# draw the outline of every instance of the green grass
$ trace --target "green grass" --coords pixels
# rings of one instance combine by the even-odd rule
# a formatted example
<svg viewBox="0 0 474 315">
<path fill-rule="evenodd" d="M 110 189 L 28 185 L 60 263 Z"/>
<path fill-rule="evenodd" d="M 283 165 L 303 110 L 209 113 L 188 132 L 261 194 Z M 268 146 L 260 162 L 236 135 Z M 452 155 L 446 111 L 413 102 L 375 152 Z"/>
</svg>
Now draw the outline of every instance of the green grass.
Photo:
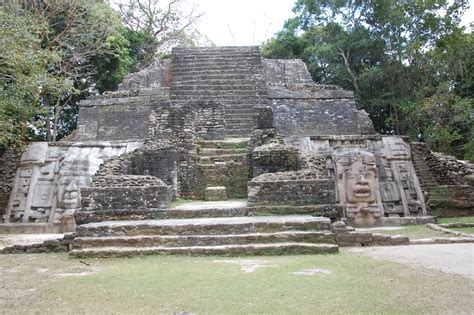
<svg viewBox="0 0 474 315">
<path fill-rule="evenodd" d="M 455 231 L 460 232 L 474 234 L 474 227 L 461 227 L 459 228 L 451 228 L 449 229 Z"/>
<path fill-rule="evenodd" d="M 183 199 L 179 198 L 175 200 L 170 203 L 169 206 L 171 208 L 181 205 L 187 204 L 193 202 L 193 200 Z"/>
<path fill-rule="evenodd" d="M 370 229 L 370 232 L 375 233 L 381 234 L 396 235 L 403 235 L 408 237 L 411 239 L 416 239 L 436 237 L 456 237 L 456 235 L 441 232 L 433 230 L 424 225 L 410 225 L 401 227 L 401 229 L 393 230 L 374 229 Z"/>
<path fill-rule="evenodd" d="M 469 216 L 467 217 L 458 217 L 442 218 L 438 218 L 438 222 L 439 224 L 458 223 L 474 223 L 474 216 Z"/>
<path fill-rule="evenodd" d="M 474 286 L 472 280 L 435 271 L 370 258 L 352 253 L 344 252 L 336 255 L 314 255 L 271 257 L 247 257 L 246 259 L 260 259 L 273 266 L 260 268 L 251 273 L 244 273 L 238 265 L 213 262 L 224 259 L 233 260 L 237 258 L 207 257 L 160 256 L 125 259 L 99 259 L 85 260 L 93 267 L 100 267 L 102 271 L 89 276 L 56 278 L 17 300 L 11 300 L 4 309 L 5 313 L 14 313 L 20 310 L 37 313 L 63 313 L 67 314 L 88 313 L 142 313 L 165 314 L 184 312 L 199 314 L 362 314 L 373 313 L 404 314 L 435 313 L 466 313 L 474 308 L 472 293 Z M 61 255 L 43 255 L 41 259 L 52 257 L 55 266 L 62 264 L 81 265 L 78 261 Z M 292 273 L 309 268 L 329 269 L 330 274 L 318 274 L 311 276 L 297 276 Z M 17 276 L 28 278 L 28 274 L 23 271 Z M 15 285 L 6 282 L 5 292 L 10 292 L 7 287 Z"/>
</svg>

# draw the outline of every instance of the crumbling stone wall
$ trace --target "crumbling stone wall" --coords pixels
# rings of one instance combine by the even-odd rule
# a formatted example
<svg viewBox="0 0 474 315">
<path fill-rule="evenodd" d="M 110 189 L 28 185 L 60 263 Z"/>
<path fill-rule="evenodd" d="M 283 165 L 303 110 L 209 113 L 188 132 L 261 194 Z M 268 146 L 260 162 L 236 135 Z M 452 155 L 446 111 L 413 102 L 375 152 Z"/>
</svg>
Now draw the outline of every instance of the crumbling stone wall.
<svg viewBox="0 0 474 315">
<path fill-rule="evenodd" d="M 171 79 L 171 59 L 156 59 L 151 65 L 144 69 L 138 72 L 133 73 L 127 76 L 119 86 L 119 90 L 134 90 L 148 88 L 154 86 L 169 86 Z"/>
<path fill-rule="evenodd" d="M 474 167 L 468 162 L 458 160 L 454 157 L 431 152 L 425 143 L 413 142 L 411 147 L 414 154 L 412 158 L 418 175 L 420 177 L 423 189 L 426 191 L 429 199 L 429 204 L 436 215 L 446 216 L 474 215 Z"/>
<path fill-rule="evenodd" d="M 335 181 L 322 179 L 318 180 L 314 179 L 309 179 L 303 174 L 290 174 L 275 173 L 271 174 L 263 174 L 253 179 L 248 184 L 248 202 L 250 206 L 259 205 L 293 205 L 298 206 L 307 205 L 336 204 Z"/>
<path fill-rule="evenodd" d="M 84 211 L 93 210 L 98 211 L 102 210 L 123 209 L 155 209 L 166 208 L 169 201 L 169 186 L 157 178 L 152 176 L 130 175 L 110 175 L 96 178 L 90 187 L 81 189 L 82 201 L 82 207 Z"/>
<path fill-rule="evenodd" d="M 248 183 L 248 193 L 249 205 L 293 205 L 298 206 L 309 205 L 336 204 L 336 194 L 335 181 L 327 178 L 325 171 L 325 163 L 324 159 L 282 144 L 275 143 L 272 143 L 255 148 L 252 154 L 252 163 L 255 177 Z"/>
<path fill-rule="evenodd" d="M 10 195 L 13 188 L 13 183 L 15 176 L 15 171 L 19 168 L 20 164 L 21 156 L 24 150 L 17 149 L 13 150 L 9 150 L 0 152 L 0 217 L 1 219 L 6 212 Z"/>
<path fill-rule="evenodd" d="M 193 106 L 197 113 L 196 131 L 197 135 L 200 139 L 209 140 L 215 140 L 224 139 L 225 130 L 225 126 L 224 109 L 222 104 L 218 102 L 213 100 L 207 101 L 200 101 L 196 102 Z"/>
<path fill-rule="evenodd" d="M 252 169 L 254 177 L 267 173 L 272 173 L 290 171 L 296 171 L 298 168 L 298 152 L 290 147 L 280 144 L 273 143 L 271 144 L 263 145 L 256 148 L 252 153 Z"/>
</svg>

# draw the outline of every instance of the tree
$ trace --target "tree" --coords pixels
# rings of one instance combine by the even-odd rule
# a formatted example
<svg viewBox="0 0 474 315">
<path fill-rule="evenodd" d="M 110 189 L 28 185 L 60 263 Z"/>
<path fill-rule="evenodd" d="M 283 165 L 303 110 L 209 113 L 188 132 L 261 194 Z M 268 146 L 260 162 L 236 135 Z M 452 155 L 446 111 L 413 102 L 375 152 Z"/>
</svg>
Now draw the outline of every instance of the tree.
<svg viewBox="0 0 474 315">
<path fill-rule="evenodd" d="M 472 81 L 468 69 L 472 63 L 472 47 L 459 25 L 460 17 L 467 6 L 466 2 L 439 0 L 412 1 L 326 0 L 297 0 L 294 9 L 296 17 L 287 21 L 282 31 L 264 45 L 263 54 L 268 57 L 302 58 L 307 64 L 314 79 L 322 83 L 335 84 L 354 91 L 358 106 L 368 111 L 378 131 L 384 133 L 406 134 L 415 139 L 425 137 L 431 147 L 462 156 L 471 137 L 468 113 L 472 108 Z"/>
<path fill-rule="evenodd" d="M 55 52 L 42 48 L 42 40 L 35 34 L 44 33 L 47 29 L 47 25 L 40 20 L 33 23 L 26 16 L 18 15 L 12 10 L 7 10 L 0 6 L 0 37 L 2 45 L 0 46 L 0 147 L 3 151 L 6 147 L 19 146 L 28 139 L 28 129 L 38 129 L 38 125 L 34 123 L 35 115 L 48 115 L 48 105 L 43 103 L 43 96 L 46 90 L 55 95 L 72 90 L 72 86 L 70 81 L 54 77 L 51 72 L 58 66 L 60 58 Z"/>
<path fill-rule="evenodd" d="M 9 29 L 15 28 L 22 32 L 27 41 L 11 47 L 10 53 L 22 52 L 28 44 L 32 43 L 28 54 L 20 55 L 27 60 L 18 57 L 18 61 L 34 65 L 37 76 L 31 76 L 31 84 L 24 87 L 26 95 L 38 95 L 39 99 L 29 101 L 34 105 L 34 121 L 24 121 L 23 124 L 35 124 L 30 135 L 44 137 L 49 141 L 55 141 L 74 128 L 77 111 L 76 101 L 95 91 L 101 91 L 117 85 L 128 71 L 128 42 L 125 38 L 120 18 L 108 5 L 105 1 L 67 0 L 44 0 L 40 1 L 14 0 L 5 0 L 0 6 L 7 17 L 3 23 L 10 23 Z M 17 98 L 20 94 L 14 91 L 22 84 L 19 76 L 14 75 L 14 67 L 4 67 L 2 81 Z M 17 36 L 12 32 L 3 32 L 2 41 L 14 41 Z M 37 64 L 38 56 L 51 56 L 43 63 Z M 13 25 L 15 20 L 22 21 L 23 26 Z M 16 80 L 8 80 L 13 75 Z"/>
<path fill-rule="evenodd" d="M 119 3 L 119 7 L 124 25 L 130 30 L 128 34 L 129 38 L 132 43 L 132 57 L 134 57 L 134 68 L 139 69 L 147 66 L 152 63 L 156 54 L 160 54 L 168 52 L 170 48 L 180 43 L 189 42 L 190 35 L 194 33 L 194 24 L 201 15 L 197 13 L 194 4 L 188 11 L 184 6 L 183 0 L 170 0 L 166 1 L 154 0 L 129 0 L 127 4 Z"/>
</svg>

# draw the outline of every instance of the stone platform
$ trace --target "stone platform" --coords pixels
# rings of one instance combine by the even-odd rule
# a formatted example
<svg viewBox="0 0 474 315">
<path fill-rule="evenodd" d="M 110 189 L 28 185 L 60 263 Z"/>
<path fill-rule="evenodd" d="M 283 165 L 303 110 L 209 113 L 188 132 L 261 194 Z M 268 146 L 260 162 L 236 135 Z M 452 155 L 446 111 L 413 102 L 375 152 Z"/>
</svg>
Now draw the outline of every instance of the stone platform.
<svg viewBox="0 0 474 315">
<path fill-rule="evenodd" d="M 92 257 L 125 256 L 165 253 L 199 255 L 213 254 L 217 255 L 254 254 L 334 253 L 338 250 L 334 235 L 331 231 L 331 223 L 328 218 L 307 216 L 267 216 L 263 217 L 233 217 L 128 221 L 110 221 L 86 224 L 78 227 L 73 246 L 75 249 L 69 253 L 76 257 Z"/>
</svg>

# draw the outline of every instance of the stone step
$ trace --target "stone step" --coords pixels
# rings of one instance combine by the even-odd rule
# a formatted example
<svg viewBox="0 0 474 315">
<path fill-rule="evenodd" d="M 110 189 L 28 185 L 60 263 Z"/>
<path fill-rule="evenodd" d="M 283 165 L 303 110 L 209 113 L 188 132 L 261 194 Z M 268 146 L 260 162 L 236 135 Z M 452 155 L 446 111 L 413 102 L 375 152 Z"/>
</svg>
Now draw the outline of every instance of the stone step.
<svg viewBox="0 0 474 315">
<path fill-rule="evenodd" d="M 77 225 L 95 222 L 115 220 L 141 220 L 158 219 L 162 219 L 167 218 L 166 211 L 168 210 L 162 209 L 136 209 L 121 209 L 99 210 L 96 211 L 92 210 L 86 210 L 76 211 L 74 214 L 75 221 Z"/>
<path fill-rule="evenodd" d="M 248 95 L 252 95 L 260 90 L 252 86 L 236 85 L 207 85 L 201 84 L 203 85 L 178 85 L 171 87 L 172 93 L 177 93 L 181 91 L 189 93 L 191 92 L 196 93 L 203 93 L 208 92 L 206 93 L 214 94 L 218 92 L 222 92 L 232 94 L 238 93 L 242 94 L 247 91 Z"/>
<path fill-rule="evenodd" d="M 215 157 L 220 156 L 239 155 L 243 155 L 247 153 L 247 147 L 246 149 L 247 144 L 241 146 L 241 147 L 237 145 L 233 148 L 209 148 L 205 147 L 200 149 L 199 152 L 199 156 L 202 157 Z"/>
<path fill-rule="evenodd" d="M 248 145 L 250 139 L 247 137 L 243 138 L 235 138 L 224 140 L 206 140 L 198 142 L 198 144 L 202 147 L 200 148 L 211 149 L 247 149 Z M 221 152 L 225 152 L 227 151 L 223 151 Z"/>
<path fill-rule="evenodd" d="M 167 247 L 229 245 L 261 244 L 293 242 L 335 244 L 335 237 L 332 232 L 310 231 L 284 231 L 286 232 L 262 233 L 236 234 L 224 235 L 188 235 L 182 236 L 178 235 L 174 236 L 167 235 L 137 236 L 121 236 L 99 237 L 79 237 L 74 239 L 73 248 L 78 249 L 104 247 L 157 247 L 155 246 Z"/>
<path fill-rule="evenodd" d="M 259 46 L 221 46 L 219 47 L 183 47 L 173 48 L 172 53 L 177 55 L 181 54 L 186 55 L 208 54 L 225 53 L 236 53 L 251 52 L 260 53 Z"/>
<path fill-rule="evenodd" d="M 173 62 L 181 63 L 184 62 L 191 62 L 210 61 L 214 60 L 221 61 L 227 61 L 244 60 L 248 60 L 261 61 L 261 57 L 257 54 L 250 53 L 250 54 L 231 55 L 227 54 L 208 55 L 202 55 L 198 56 L 192 55 L 177 55 L 173 56 Z"/>
<path fill-rule="evenodd" d="M 255 111 L 253 105 L 251 108 L 249 105 L 249 108 L 243 107 L 245 108 L 235 108 L 231 109 L 229 108 L 225 108 L 224 113 L 224 118 L 227 122 L 228 118 L 229 120 L 246 119 L 254 119 L 255 117 Z M 241 105 L 235 105 L 236 107 Z"/>
<path fill-rule="evenodd" d="M 205 92 L 201 91 L 176 91 L 176 93 L 173 92 L 172 95 L 173 100 L 178 100 L 180 99 L 184 101 L 205 99 L 206 100 L 217 100 L 225 104 L 229 100 L 243 98 L 249 99 L 253 99 L 256 105 L 260 106 L 265 105 L 264 101 L 262 99 L 267 95 L 261 94 L 257 91 L 250 91 L 232 92 L 228 91 L 224 92 L 213 91 L 206 94 Z"/>
<path fill-rule="evenodd" d="M 199 162 L 197 163 L 204 164 L 211 164 L 217 162 L 226 162 L 231 161 L 241 163 L 245 159 L 246 155 L 247 154 L 225 154 L 227 155 L 207 156 L 200 156 L 199 158 Z"/>
<path fill-rule="evenodd" d="M 220 67 L 228 68 L 232 67 L 240 69 L 245 69 L 260 68 L 262 67 L 260 58 L 253 57 L 233 59 L 231 58 L 221 58 L 211 58 L 205 59 L 203 58 L 194 60 L 190 59 L 189 60 L 177 59 L 172 61 L 176 61 L 173 65 L 173 70 L 176 69 L 178 70 L 188 68 L 193 68 L 214 69 Z"/>
<path fill-rule="evenodd" d="M 218 64 L 214 64 L 208 63 L 210 64 L 196 64 L 192 65 L 190 64 L 182 65 L 176 64 L 178 65 L 173 65 L 172 73 L 174 79 L 174 75 L 178 75 L 185 72 L 188 74 L 190 73 L 185 71 L 196 71 L 202 73 L 200 74 L 205 74 L 209 72 L 215 71 L 219 71 L 231 73 L 244 73 L 255 74 L 261 72 L 261 65 L 238 65 Z"/>
<path fill-rule="evenodd" d="M 201 75 L 218 75 L 223 73 L 223 69 L 208 69 L 205 71 L 202 69 L 175 69 L 172 71 L 173 79 L 176 79 Z M 253 78 L 254 80 L 259 81 L 260 73 L 254 69 L 238 68 L 230 68 L 225 71 L 226 75 L 232 74 L 233 75 L 241 74 L 249 76 L 249 78 Z"/>
<path fill-rule="evenodd" d="M 267 96 L 262 94 L 262 95 L 255 94 L 249 95 L 238 95 L 226 93 L 218 94 L 212 94 L 206 95 L 202 94 L 200 97 L 197 93 L 190 93 L 188 96 L 184 93 L 178 93 L 173 95 L 172 93 L 173 101 L 178 102 L 181 100 L 186 101 L 190 98 L 197 99 L 195 98 L 202 99 L 206 100 L 211 99 L 222 101 L 225 106 L 230 107 L 233 103 L 240 104 L 254 104 L 251 106 L 261 106 L 265 104 L 267 100 Z M 235 103 L 240 102 L 242 103 Z"/>
<path fill-rule="evenodd" d="M 241 57 L 247 55 L 260 55 L 259 49 L 254 49 L 230 47 L 228 48 L 219 47 L 219 48 L 208 49 L 198 48 L 181 48 L 173 49 L 172 53 L 173 57 L 190 56 L 200 57 L 201 56 L 205 57 L 206 56 L 229 56 L 235 58 Z"/>
<path fill-rule="evenodd" d="M 81 237 L 86 236 L 126 236 L 149 235 L 181 235 L 236 234 L 285 231 L 294 230 L 330 230 L 330 219 L 323 217 L 314 217 L 307 215 L 296 215 L 292 216 L 273 216 L 251 217 L 206 218 L 192 219 L 177 219 L 155 220 L 129 221 L 109 221 L 93 223 L 78 226 L 76 229 L 77 236 Z"/>
<path fill-rule="evenodd" d="M 225 134 L 230 137 L 237 137 L 250 136 L 254 129 L 249 129 L 245 128 L 247 129 L 226 129 Z"/>
<path fill-rule="evenodd" d="M 207 201 L 226 201 L 228 198 L 227 192 L 227 188 L 224 186 L 209 186 L 211 187 L 206 187 L 204 193 L 204 199 Z"/>
<path fill-rule="evenodd" d="M 198 218 L 221 217 L 238 217 L 247 216 L 247 202 L 243 200 L 228 200 L 226 201 L 195 201 L 179 205 L 166 210 L 166 218 Z"/>
<path fill-rule="evenodd" d="M 235 207 L 233 208 L 212 208 L 192 209 L 183 208 L 185 209 L 175 208 L 171 208 L 166 211 L 166 218 L 170 219 L 199 218 L 204 218 L 227 217 L 238 217 L 245 216 L 249 213 L 246 207 Z"/>
<path fill-rule="evenodd" d="M 184 96 L 191 96 L 196 97 L 200 96 L 203 97 L 206 95 L 213 97 L 218 97 L 222 99 L 230 98 L 232 95 L 235 98 L 239 96 L 248 98 L 263 97 L 265 92 L 260 90 L 254 89 L 243 89 L 221 88 L 209 89 L 181 87 L 172 88 L 171 95 Z"/>
<path fill-rule="evenodd" d="M 73 250 L 69 252 L 70 255 L 78 258 L 105 257 L 128 257 L 145 255 L 162 254 L 199 255 L 272 255 L 301 254 L 326 254 L 338 252 L 338 246 L 333 244 L 294 243 L 272 243 L 270 244 L 254 244 L 232 245 L 202 246 L 176 247 L 108 247 L 80 249 Z"/>
<path fill-rule="evenodd" d="M 225 126 L 226 131 L 231 130 L 240 130 L 242 129 L 251 130 L 255 129 L 255 125 L 253 120 L 251 121 L 243 121 L 236 123 L 226 123 Z"/>
<path fill-rule="evenodd" d="M 249 80 L 250 76 L 243 74 L 235 74 L 221 73 L 218 73 L 214 74 L 205 74 L 194 76 L 179 76 L 180 83 L 193 82 L 202 82 L 203 80 L 212 82 L 215 81 L 245 81 Z M 173 82 L 176 82 L 177 78 L 173 78 Z"/>
<path fill-rule="evenodd" d="M 255 117 L 254 108 L 251 109 L 243 108 L 240 110 L 235 110 L 235 108 L 233 113 L 228 113 L 229 109 L 225 109 L 224 117 L 226 121 L 238 120 L 243 119 L 254 119 Z"/>
</svg>

